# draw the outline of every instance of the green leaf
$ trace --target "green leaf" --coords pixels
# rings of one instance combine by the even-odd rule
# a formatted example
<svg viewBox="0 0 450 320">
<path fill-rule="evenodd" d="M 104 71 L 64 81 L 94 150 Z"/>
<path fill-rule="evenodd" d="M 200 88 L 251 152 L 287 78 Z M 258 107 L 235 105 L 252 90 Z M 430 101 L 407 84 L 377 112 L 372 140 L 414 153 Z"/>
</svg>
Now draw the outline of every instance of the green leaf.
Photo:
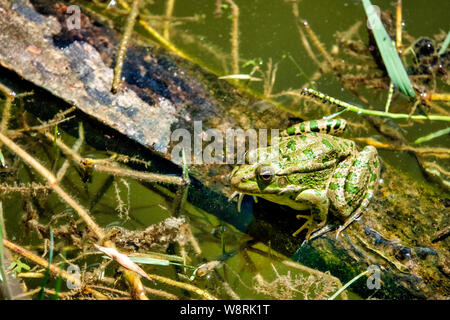
<svg viewBox="0 0 450 320">
<path fill-rule="evenodd" d="M 371 25 L 373 33 L 384 63 L 388 72 L 389 76 L 394 84 L 401 92 L 410 97 L 415 97 L 415 93 L 410 81 L 408 75 L 396 50 L 375 9 L 369 0 L 362 0 L 365 12 Z"/>
</svg>

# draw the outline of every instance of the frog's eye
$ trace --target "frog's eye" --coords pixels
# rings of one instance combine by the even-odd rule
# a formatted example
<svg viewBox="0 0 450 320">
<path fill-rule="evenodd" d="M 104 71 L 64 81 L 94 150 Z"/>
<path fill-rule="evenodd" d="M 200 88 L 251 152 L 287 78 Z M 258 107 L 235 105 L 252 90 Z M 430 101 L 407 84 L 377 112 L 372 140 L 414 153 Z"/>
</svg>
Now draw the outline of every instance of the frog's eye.
<svg viewBox="0 0 450 320">
<path fill-rule="evenodd" d="M 265 183 L 269 183 L 272 181 L 274 174 L 274 173 L 273 169 L 269 166 L 259 166 L 257 170 L 257 174 L 260 180 Z"/>
</svg>

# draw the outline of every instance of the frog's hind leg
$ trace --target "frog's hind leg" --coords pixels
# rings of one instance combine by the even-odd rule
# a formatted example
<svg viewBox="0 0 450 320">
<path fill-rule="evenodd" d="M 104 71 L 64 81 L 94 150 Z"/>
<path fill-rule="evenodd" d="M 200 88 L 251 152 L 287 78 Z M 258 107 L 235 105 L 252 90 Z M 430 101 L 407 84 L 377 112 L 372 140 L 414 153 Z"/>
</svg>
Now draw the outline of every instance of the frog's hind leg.
<svg viewBox="0 0 450 320">
<path fill-rule="evenodd" d="M 315 120 L 307 121 L 296 124 L 281 132 L 281 136 L 286 136 L 299 135 L 303 133 L 317 132 L 329 134 L 334 135 L 339 135 L 345 131 L 346 125 L 346 121 L 342 119 L 336 119 L 328 120 L 322 119 L 320 120 Z"/>
<path fill-rule="evenodd" d="M 356 220 L 363 214 L 367 207 L 373 195 L 373 193 L 367 192 L 365 195 L 363 200 L 361 204 L 358 208 L 352 215 L 352 216 L 345 221 L 344 224 L 339 227 L 336 234 L 336 239 L 339 237 L 340 233 L 346 229 L 352 222 Z"/>
<path fill-rule="evenodd" d="M 371 146 L 366 146 L 361 152 L 357 158 L 353 163 L 352 167 L 345 181 L 344 196 L 348 204 L 348 208 L 352 211 L 344 210 L 341 211 L 341 217 L 346 217 L 343 225 L 337 230 L 337 237 L 344 230 L 354 221 L 358 219 L 364 212 L 367 208 L 375 192 L 378 182 L 380 170 L 380 166 L 376 149 Z M 361 196 L 361 186 L 365 189 L 364 193 Z"/>
</svg>

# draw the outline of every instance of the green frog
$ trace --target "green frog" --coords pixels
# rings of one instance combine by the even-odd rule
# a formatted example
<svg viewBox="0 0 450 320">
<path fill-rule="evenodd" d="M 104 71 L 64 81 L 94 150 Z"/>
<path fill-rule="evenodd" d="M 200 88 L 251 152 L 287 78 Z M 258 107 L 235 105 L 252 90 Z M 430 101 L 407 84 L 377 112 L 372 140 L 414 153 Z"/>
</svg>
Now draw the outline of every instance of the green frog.
<svg viewBox="0 0 450 320">
<path fill-rule="evenodd" d="M 247 163 L 235 167 L 229 177 L 230 186 L 235 192 L 232 197 L 239 195 L 238 210 L 244 194 L 263 198 L 267 200 L 299 210 L 311 210 L 311 215 L 298 215 L 297 218 L 308 220 L 292 235 L 295 236 L 303 230 L 307 229 L 305 241 L 311 240 L 339 226 L 337 236 L 364 212 L 373 196 L 379 180 L 380 164 L 376 148 L 368 145 L 359 152 L 354 141 L 338 137 L 345 129 L 347 123 L 342 118 L 331 120 L 316 120 L 303 122 L 290 127 L 282 132 L 279 139 L 278 148 L 269 147 L 256 149 L 248 152 L 246 156 Z M 340 223 L 334 225 L 327 222 L 331 213 Z M 254 162 L 249 163 L 247 159 L 255 159 Z"/>
</svg>

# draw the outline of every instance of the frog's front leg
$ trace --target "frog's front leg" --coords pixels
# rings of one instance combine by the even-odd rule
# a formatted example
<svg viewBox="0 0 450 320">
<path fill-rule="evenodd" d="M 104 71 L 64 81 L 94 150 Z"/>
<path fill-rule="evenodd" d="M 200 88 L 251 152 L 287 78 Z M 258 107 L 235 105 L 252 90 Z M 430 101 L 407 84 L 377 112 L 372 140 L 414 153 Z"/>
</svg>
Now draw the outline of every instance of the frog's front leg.
<svg viewBox="0 0 450 320">
<path fill-rule="evenodd" d="M 308 204 L 309 207 L 311 207 L 311 214 L 308 218 L 307 222 L 292 235 L 295 236 L 299 233 L 305 228 L 309 229 L 304 240 L 309 240 L 311 233 L 317 229 L 322 227 L 326 224 L 328 215 L 329 206 L 329 202 L 326 191 L 322 191 L 314 189 L 303 190 L 296 198 L 295 201 Z M 304 217 L 303 215 L 298 217 Z"/>
</svg>

